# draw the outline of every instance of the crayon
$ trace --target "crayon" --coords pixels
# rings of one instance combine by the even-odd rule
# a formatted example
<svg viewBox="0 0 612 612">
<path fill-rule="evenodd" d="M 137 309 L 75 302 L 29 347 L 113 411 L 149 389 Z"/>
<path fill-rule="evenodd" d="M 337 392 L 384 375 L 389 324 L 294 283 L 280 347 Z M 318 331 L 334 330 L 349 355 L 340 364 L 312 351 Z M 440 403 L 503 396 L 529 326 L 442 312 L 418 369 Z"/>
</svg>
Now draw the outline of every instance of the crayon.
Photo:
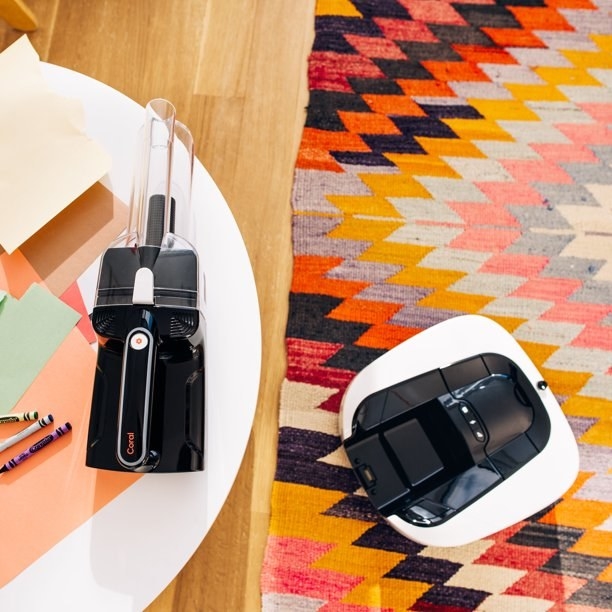
<svg viewBox="0 0 612 612">
<path fill-rule="evenodd" d="M 26 437 L 34 433 L 43 427 L 53 422 L 53 416 L 51 415 L 46 416 L 27 427 L 16 434 L 0 443 L 0 453 Z"/>
<path fill-rule="evenodd" d="M 11 470 L 57 439 L 69 432 L 72 428 L 71 424 L 68 422 L 57 428 L 55 431 L 41 439 L 17 456 L 10 460 L 2 466 L 0 468 L 0 474 Z"/>
<path fill-rule="evenodd" d="M 30 421 L 38 419 L 38 411 L 32 411 L 34 412 L 17 413 L 2 415 L 0 415 L 0 424 L 6 423 L 10 423 L 24 421 Z"/>
</svg>

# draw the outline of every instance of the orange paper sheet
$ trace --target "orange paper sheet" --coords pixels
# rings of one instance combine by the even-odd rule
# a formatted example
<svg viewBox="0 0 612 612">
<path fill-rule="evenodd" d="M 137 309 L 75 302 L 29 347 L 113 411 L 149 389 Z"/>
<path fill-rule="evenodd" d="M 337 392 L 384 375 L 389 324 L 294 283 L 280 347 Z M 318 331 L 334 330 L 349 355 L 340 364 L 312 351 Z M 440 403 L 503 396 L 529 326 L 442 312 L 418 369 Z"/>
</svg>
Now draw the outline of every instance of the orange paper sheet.
<svg viewBox="0 0 612 612">
<path fill-rule="evenodd" d="M 99 471 L 85 466 L 85 451 L 96 355 L 79 330 L 75 328 L 60 346 L 11 412 L 39 411 L 39 418 L 53 413 L 56 427 L 68 421 L 74 426 L 71 432 L 11 471 L 0 475 L 0 507 L 11 513 L 11 529 L 3 536 L 0 560 L 0 588 L 20 573 L 38 558 L 137 480 L 139 475 Z M 0 257 L 0 287 L 19 299 L 33 282 L 40 282 L 40 277 L 21 253 L 16 251 L 10 255 L 3 253 Z M 45 430 L 26 439 L 0 454 L 0 466 L 45 435 L 53 425 L 49 425 Z M 7 439 L 24 427 L 23 423 L 0 425 L 0 439 Z"/>
<path fill-rule="evenodd" d="M 85 467 L 85 453 L 91 396 L 96 357 L 94 352 L 79 332 L 74 329 L 17 405 L 14 412 L 38 410 L 40 417 L 52 413 L 56 422 L 37 434 L 0 453 L 0 464 L 3 464 L 42 437 L 54 427 L 69 421 L 74 428 L 71 433 L 61 438 L 9 472 L 0 475 L 0 507 L 11 510 L 11 528 L 3 538 L 3 553 L 0 557 L 0 588 L 138 479 L 139 475 L 103 472 Z M 7 438 L 20 430 L 19 424 L 1 425 L 0 435 Z"/>
<path fill-rule="evenodd" d="M 5 252 L 0 254 L 0 288 L 6 291 L 15 298 L 20 299 L 32 283 L 41 283 L 41 278 L 32 267 L 20 251 L 16 251 L 10 255 Z"/>
</svg>

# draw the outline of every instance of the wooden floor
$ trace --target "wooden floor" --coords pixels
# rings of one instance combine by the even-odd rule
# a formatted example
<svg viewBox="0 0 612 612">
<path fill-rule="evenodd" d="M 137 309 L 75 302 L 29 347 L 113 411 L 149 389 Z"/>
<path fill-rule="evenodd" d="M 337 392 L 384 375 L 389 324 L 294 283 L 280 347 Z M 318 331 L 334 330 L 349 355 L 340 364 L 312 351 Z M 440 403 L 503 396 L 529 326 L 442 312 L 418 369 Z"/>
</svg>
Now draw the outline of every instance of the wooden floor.
<svg viewBox="0 0 612 612">
<path fill-rule="evenodd" d="M 28 36 L 42 59 L 87 74 L 117 89 L 143 105 L 151 98 L 164 97 L 175 103 L 178 117 L 193 130 L 197 154 L 226 198 L 240 228 L 252 262 L 260 301 L 263 342 L 262 377 L 256 418 L 247 453 L 232 492 L 215 525 L 182 572 L 149 608 L 147 612 L 248 611 L 260 609 L 259 576 L 268 527 L 270 490 L 275 466 L 279 388 L 285 372 L 284 337 L 291 269 L 290 198 L 295 158 L 303 124 L 307 99 L 306 60 L 312 44 L 314 0 L 61 0 L 24 0 L 38 20 L 39 28 Z M 22 35 L 0 20 L 0 51 Z"/>
</svg>

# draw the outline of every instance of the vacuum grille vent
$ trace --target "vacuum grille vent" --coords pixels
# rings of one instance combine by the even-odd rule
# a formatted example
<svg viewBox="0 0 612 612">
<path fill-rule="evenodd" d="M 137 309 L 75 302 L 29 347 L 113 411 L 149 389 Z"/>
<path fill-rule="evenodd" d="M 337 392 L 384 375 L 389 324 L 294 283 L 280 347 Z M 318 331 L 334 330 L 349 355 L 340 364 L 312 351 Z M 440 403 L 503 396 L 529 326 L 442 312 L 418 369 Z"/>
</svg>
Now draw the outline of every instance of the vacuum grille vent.
<svg viewBox="0 0 612 612">
<path fill-rule="evenodd" d="M 122 330 L 119 325 L 115 313 L 104 310 L 93 312 L 92 319 L 92 325 L 97 334 L 106 337 L 120 337 L 122 333 Z"/>
<path fill-rule="evenodd" d="M 175 338 L 183 338 L 192 336 L 197 331 L 198 325 L 198 317 L 197 313 L 189 312 L 178 314 L 172 316 L 170 322 L 170 337 Z"/>
</svg>

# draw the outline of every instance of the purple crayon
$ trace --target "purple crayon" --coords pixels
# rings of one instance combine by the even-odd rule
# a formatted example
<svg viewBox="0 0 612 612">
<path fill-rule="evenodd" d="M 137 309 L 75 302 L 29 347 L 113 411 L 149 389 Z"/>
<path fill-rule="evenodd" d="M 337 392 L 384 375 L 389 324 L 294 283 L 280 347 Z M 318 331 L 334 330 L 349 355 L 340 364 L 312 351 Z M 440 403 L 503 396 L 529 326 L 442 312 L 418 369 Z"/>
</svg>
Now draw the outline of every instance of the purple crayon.
<svg viewBox="0 0 612 612">
<path fill-rule="evenodd" d="M 59 427 L 55 431 L 41 439 L 24 451 L 0 467 L 0 474 L 11 470 L 29 458 L 52 442 L 69 432 L 72 428 L 71 424 L 68 422 Z"/>
</svg>

